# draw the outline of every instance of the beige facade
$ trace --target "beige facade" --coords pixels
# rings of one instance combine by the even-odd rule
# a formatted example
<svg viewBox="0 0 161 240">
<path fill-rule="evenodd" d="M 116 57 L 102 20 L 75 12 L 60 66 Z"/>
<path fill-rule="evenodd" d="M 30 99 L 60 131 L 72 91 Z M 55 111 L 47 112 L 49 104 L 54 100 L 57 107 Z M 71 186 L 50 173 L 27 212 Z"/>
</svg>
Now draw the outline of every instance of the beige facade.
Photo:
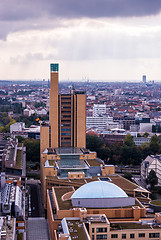
<svg viewBox="0 0 161 240">
<path fill-rule="evenodd" d="M 60 73 L 51 71 L 50 91 L 50 105 L 49 118 L 51 130 L 51 147 L 58 147 L 58 92 L 59 94 L 58 82 L 59 74 Z"/>
<path fill-rule="evenodd" d="M 155 217 L 145 218 L 146 212 L 145 207 L 138 202 L 136 206 L 125 208 L 103 209 L 74 208 L 69 205 L 70 197 L 73 192 L 73 187 L 53 187 L 49 198 L 49 190 L 47 196 L 47 211 L 50 230 L 53 234 L 51 238 L 53 240 L 57 240 L 68 239 L 69 235 L 73 239 L 73 235 L 79 239 L 79 233 L 80 235 L 80 240 L 82 235 L 80 231 L 84 231 L 85 236 L 83 239 L 91 240 L 104 239 L 138 239 L 144 239 L 142 240 L 154 239 L 161 240 L 161 228 L 157 225 L 161 223 L 161 218 L 160 213 L 156 213 Z M 56 233 L 58 222 L 60 225 L 61 219 L 66 219 L 67 225 L 69 228 L 69 233 L 61 232 L 60 234 Z M 54 210 L 55 214 L 53 216 L 53 210 L 51 206 L 51 196 L 54 203 L 55 208 Z M 63 206 L 61 203 L 61 201 L 67 201 Z M 68 198 L 62 197 L 67 195 L 68 192 Z M 78 231 L 80 226 L 82 230 Z"/>
<path fill-rule="evenodd" d="M 104 165 L 104 167 L 103 165 L 101 169 L 102 173 L 102 176 L 107 176 L 108 175 L 115 174 L 115 166 L 111 165 Z"/>
<path fill-rule="evenodd" d="M 76 138 L 75 147 L 80 147 L 78 148 L 86 147 L 86 95 L 84 94 L 79 94 L 77 95 L 76 96 L 76 101 L 77 109 L 75 119 L 76 117 L 76 130 L 77 128 L 76 134 L 77 134 Z"/>
<path fill-rule="evenodd" d="M 49 126 L 44 124 L 43 126 L 41 123 L 40 128 L 40 153 L 42 153 L 45 149 L 49 147 Z"/>
<path fill-rule="evenodd" d="M 82 172 L 68 172 L 68 179 L 84 179 L 85 178 L 85 174 L 82 170 Z"/>
<path fill-rule="evenodd" d="M 59 68 L 58 64 L 51 64 L 51 68 L 50 77 L 51 78 L 50 85 L 50 105 L 49 118 L 50 126 L 46 130 L 42 125 L 41 129 L 42 133 L 41 134 L 41 154 L 45 147 L 50 147 L 54 148 L 61 147 L 71 147 L 86 148 L 86 97 L 85 92 L 72 90 L 69 94 L 59 94 Z"/>
</svg>

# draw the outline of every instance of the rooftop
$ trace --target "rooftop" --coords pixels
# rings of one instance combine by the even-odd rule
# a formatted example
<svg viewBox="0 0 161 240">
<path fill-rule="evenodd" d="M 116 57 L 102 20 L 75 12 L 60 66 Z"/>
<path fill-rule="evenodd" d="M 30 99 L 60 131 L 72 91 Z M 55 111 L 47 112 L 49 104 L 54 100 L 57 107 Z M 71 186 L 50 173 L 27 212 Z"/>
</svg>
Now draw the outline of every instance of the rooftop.
<svg viewBox="0 0 161 240">
<path fill-rule="evenodd" d="M 152 229 L 152 222 L 144 222 L 146 223 L 142 222 L 127 222 L 125 223 L 111 223 L 110 225 L 111 229 L 109 230 L 113 231 L 116 230 L 131 229 Z M 156 228 L 155 225 L 154 228 Z"/>
<path fill-rule="evenodd" d="M 62 196 L 66 193 L 71 192 L 69 191 L 73 191 L 73 187 L 54 187 L 55 192 L 57 199 L 60 211 L 61 210 L 67 210 L 73 207 L 71 201 L 72 200 L 68 200 L 64 201 L 62 200 Z"/>
<path fill-rule="evenodd" d="M 89 159 L 87 160 L 86 160 L 89 165 L 93 167 L 96 166 L 100 166 L 101 162 L 98 161 L 94 159 Z"/>
<path fill-rule="evenodd" d="M 83 228 L 83 224 L 78 220 L 67 220 L 67 223 L 69 231 L 71 238 L 72 239 L 86 240 L 87 238 L 87 237 Z"/>
</svg>

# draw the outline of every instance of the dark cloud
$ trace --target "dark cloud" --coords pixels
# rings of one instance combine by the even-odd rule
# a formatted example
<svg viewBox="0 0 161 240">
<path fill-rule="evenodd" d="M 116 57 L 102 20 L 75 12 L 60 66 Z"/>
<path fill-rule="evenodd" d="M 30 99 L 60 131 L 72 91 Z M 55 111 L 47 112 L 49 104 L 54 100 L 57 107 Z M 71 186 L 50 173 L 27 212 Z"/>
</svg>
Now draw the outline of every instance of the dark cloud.
<svg viewBox="0 0 161 240">
<path fill-rule="evenodd" d="M 153 15 L 157 15 L 161 10 L 161 0 L 6 0 L 0 2 L 0 39 L 5 40 L 9 32 L 14 32 L 23 30 L 36 29 L 49 29 L 62 26 L 61 25 L 65 23 L 65 21 L 59 21 L 61 20 L 72 19 L 79 19 L 84 17 L 91 18 L 96 18 L 107 17 L 111 18 L 118 17 L 136 17 Z"/>
<path fill-rule="evenodd" d="M 4 0 L 6 1 L 1 1 L 0 6 L 0 21 L 15 21 L 28 19 L 35 18 L 39 18 L 43 16 L 66 18 L 74 18 L 89 17 L 93 18 L 104 17 L 121 17 L 138 16 L 142 16 L 155 15 L 159 13 L 161 9 L 161 0 L 80 0 L 45 0 L 47 1 L 41 0 Z"/>
</svg>

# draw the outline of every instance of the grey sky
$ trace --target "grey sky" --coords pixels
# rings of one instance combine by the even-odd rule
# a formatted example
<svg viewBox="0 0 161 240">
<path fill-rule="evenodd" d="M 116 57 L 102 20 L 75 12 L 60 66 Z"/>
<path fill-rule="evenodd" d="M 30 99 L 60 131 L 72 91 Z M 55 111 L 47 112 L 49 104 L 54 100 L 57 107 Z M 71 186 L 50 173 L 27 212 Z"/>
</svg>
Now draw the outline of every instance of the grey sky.
<svg viewBox="0 0 161 240">
<path fill-rule="evenodd" d="M 60 62 L 62 69 L 61 79 L 80 79 L 85 76 L 87 76 L 92 79 L 109 80 L 124 80 L 141 79 L 141 74 L 147 74 L 151 78 L 161 80 L 161 71 L 159 67 L 161 63 L 161 17 L 160 13 L 161 9 L 161 0 L 54 0 L 6 0 L 0 2 L 0 62 L 1 66 L 0 71 L 0 79 L 30 79 L 48 78 L 49 72 L 48 66 L 50 62 Z"/>
<path fill-rule="evenodd" d="M 0 21 L 16 21 L 27 20 L 27 19 L 43 17 L 45 15 L 54 17 L 67 18 L 72 18 L 89 17 L 93 18 L 104 17 L 124 17 L 139 16 L 143 16 L 154 15 L 159 13 L 161 9 L 161 0 L 83 0 L 79 1 L 73 0 L 45 0 L 47 1 L 41 0 L 6 0 L 0 3 Z"/>
</svg>

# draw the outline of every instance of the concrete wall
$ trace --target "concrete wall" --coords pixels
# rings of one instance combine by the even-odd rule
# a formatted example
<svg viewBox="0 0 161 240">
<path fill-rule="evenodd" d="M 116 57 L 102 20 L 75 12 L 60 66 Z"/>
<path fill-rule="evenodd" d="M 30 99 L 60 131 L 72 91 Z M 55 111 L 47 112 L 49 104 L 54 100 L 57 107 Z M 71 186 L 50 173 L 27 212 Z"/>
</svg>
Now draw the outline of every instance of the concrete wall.
<svg viewBox="0 0 161 240">
<path fill-rule="evenodd" d="M 77 127 L 77 143 L 76 147 L 86 147 L 86 95 L 84 94 L 77 94 L 76 99 L 77 97 L 77 113 L 76 111 L 77 117 L 76 115 L 77 123 L 76 121 Z"/>
<path fill-rule="evenodd" d="M 103 208 L 122 207 L 135 205 L 135 198 L 127 197 L 123 198 L 111 198 L 89 199 L 80 199 L 82 198 L 76 199 L 72 199 L 72 202 L 73 206 L 77 207 L 98 208 Z"/>
</svg>

